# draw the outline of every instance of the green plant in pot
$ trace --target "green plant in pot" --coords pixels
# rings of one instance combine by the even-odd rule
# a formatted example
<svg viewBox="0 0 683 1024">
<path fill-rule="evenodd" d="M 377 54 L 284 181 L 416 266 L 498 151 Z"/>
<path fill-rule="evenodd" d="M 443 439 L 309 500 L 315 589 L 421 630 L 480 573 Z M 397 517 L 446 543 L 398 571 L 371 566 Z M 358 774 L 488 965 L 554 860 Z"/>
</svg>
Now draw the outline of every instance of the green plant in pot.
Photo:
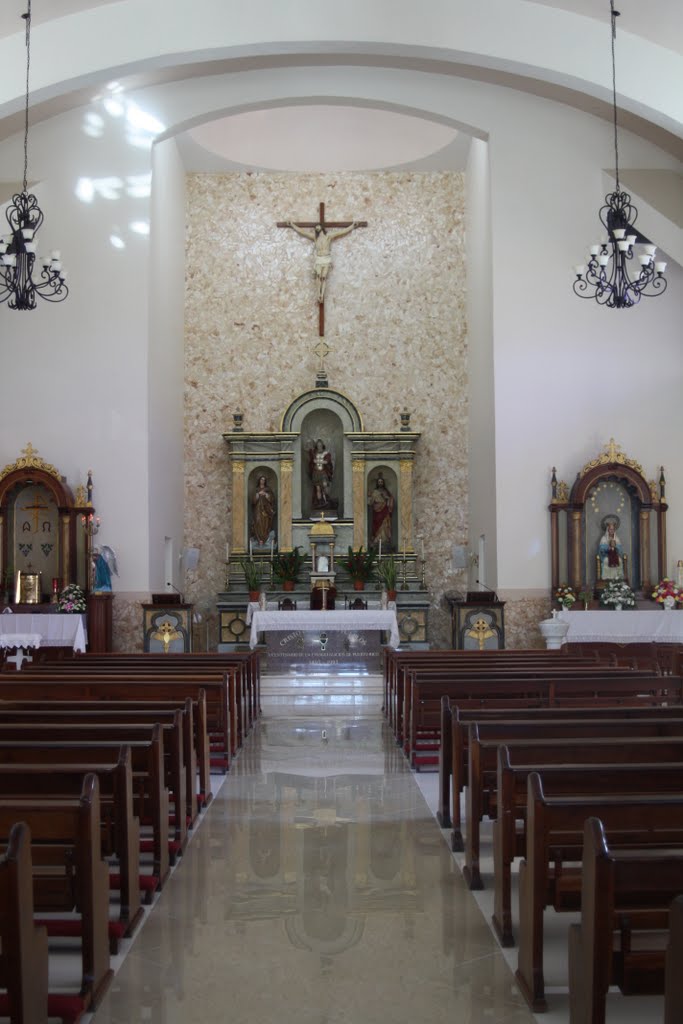
<svg viewBox="0 0 683 1024">
<path fill-rule="evenodd" d="M 364 551 L 362 544 L 356 552 L 349 546 L 348 555 L 340 560 L 341 565 L 351 578 L 356 590 L 364 589 L 365 583 L 371 580 L 375 571 L 377 560 L 376 553 L 372 550 Z"/>
<path fill-rule="evenodd" d="M 306 557 L 298 545 L 294 549 L 288 552 L 283 552 L 278 554 L 273 563 L 273 571 L 272 569 L 273 580 L 282 584 L 282 589 L 286 591 L 293 591 Z"/>
<path fill-rule="evenodd" d="M 379 561 L 377 568 L 377 575 L 386 590 L 389 600 L 395 600 L 397 591 L 398 566 L 393 555 L 390 555 Z"/>
<path fill-rule="evenodd" d="M 249 561 L 241 561 L 240 565 L 244 574 L 250 600 L 256 602 L 259 598 L 260 587 L 262 578 L 262 569 L 260 564 L 251 560 Z"/>
</svg>

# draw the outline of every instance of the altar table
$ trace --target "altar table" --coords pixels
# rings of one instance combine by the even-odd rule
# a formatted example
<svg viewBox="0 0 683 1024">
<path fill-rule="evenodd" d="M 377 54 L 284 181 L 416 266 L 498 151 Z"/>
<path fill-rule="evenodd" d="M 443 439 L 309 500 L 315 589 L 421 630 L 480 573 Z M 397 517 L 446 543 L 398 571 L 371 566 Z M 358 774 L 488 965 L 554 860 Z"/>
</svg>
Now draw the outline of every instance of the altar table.
<svg viewBox="0 0 683 1024">
<path fill-rule="evenodd" d="M 683 610 L 664 611 L 659 608 L 655 610 L 632 610 L 560 611 L 559 620 L 569 623 L 569 630 L 566 637 L 565 643 L 592 642 L 609 642 L 621 644 L 650 642 L 673 643 L 683 643 Z"/>
<path fill-rule="evenodd" d="M 44 614 L 10 613 L 0 615 L 0 646 L 7 647 L 13 646 L 72 647 L 74 651 L 85 652 L 86 646 L 86 634 L 81 614 L 51 613 Z M 26 640 L 26 635 L 39 637 L 40 643 L 21 642 Z"/>
<path fill-rule="evenodd" d="M 366 609 L 368 610 L 346 610 L 324 611 L 320 610 L 268 611 L 256 610 L 252 612 L 250 643 L 251 648 L 257 647 L 259 632 L 278 631 L 360 632 L 367 631 L 384 631 L 389 633 L 388 645 L 393 648 L 398 648 L 400 641 L 397 618 L 395 610 Z"/>
</svg>

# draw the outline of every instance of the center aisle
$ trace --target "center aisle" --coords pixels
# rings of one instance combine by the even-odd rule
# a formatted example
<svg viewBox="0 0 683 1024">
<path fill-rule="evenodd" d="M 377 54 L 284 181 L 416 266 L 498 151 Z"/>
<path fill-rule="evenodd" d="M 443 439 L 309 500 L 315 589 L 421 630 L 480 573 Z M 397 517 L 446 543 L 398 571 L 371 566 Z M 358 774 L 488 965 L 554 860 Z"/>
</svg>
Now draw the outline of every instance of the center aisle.
<svg viewBox="0 0 683 1024">
<path fill-rule="evenodd" d="M 172 877 L 132 947 L 94 1019 L 95 1024 L 210 1022 L 237 1024 L 415 1024 L 422 1021 L 468 1024 L 529 1024 L 533 1022 L 486 921 L 467 888 L 421 791 L 386 727 L 381 714 L 381 680 L 338 673 L 314 679 L 263 677 L 263 717 L 245 744 Z"/>
</svg>

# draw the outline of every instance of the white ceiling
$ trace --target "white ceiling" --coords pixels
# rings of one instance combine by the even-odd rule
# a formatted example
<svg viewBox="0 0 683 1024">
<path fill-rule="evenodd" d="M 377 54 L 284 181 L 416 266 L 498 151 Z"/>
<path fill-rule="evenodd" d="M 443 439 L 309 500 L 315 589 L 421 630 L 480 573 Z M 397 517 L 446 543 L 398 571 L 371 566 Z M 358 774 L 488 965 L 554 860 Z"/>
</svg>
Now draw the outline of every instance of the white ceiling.
<svg viewBox="0 0 683 1024">
<path fill-rule="evenodd" d="M 469 138 L 451 127 L 393 112 L 346 105 L 327 106 L 314 104 L 297 107 L 279 107 L 242 113 L 201 125 L 176 137 L 188 170 L 260 170 L 309 171 L 393 169 L 462 170 L 466 164 Z M 619 31 L 633 33 L 683 55 L 683 0 L 617 0 L 620 12 Z M 34 25 L 110 4 L 120 0 L 31 0 Z M 609 0 L 521 0 L 530 7 L 547 6 L 604 22 L 607 46 L 610 10 Z M 21 14 L 26 10 L 28 0 L 2 0 L 0 7 L 0 37 L 16 33 L 22 26 Z M 145 84 L 153 84 L 165 75 L 183 77 L 202 73 L 201 65 L 147 72 Z M 20 113 L 6 120 L 4 134 L 20 128 Z M 534 90 L 540 95 L 553 96 L 551 83 L 538 81 Z M 191 10 L 190 0 L 164 0 L 170 8 Z M 47 108 L 43 116 L 58 113 L 70 98 L 54 100 L 54 109 Z M 72 94 L 70 102 L 78 102 L 77 94 Z"/>
<path fill-rule="evenodd" d="M 620 12 L 619 30 L 629 32 L 683 54 L 683 6 L 680 0 L 617 0 L 617 8 Z M 119 0 L 32 0 L 32 22 L 37 24 L 88 9 L 116 2 Z M 538 4 L 609 22 L 610 10 L 609 0 L 525 0 L 531 4 Z M 21 28 L 21 16 L 27 9 L 27 0 L 2 0 L 0 7 L 0 37 L 11 34 Z M 169 4 L 183 2 L 187 0 L 166 0 Z"/>
</svg>

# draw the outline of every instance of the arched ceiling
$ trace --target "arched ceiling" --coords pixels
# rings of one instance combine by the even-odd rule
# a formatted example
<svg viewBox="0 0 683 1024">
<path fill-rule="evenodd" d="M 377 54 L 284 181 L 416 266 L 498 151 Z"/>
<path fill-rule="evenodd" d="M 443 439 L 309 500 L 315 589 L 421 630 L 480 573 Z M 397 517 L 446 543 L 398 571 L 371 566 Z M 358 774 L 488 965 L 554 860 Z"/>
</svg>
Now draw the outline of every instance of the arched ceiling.
<svg viewBox="0 0 683 1024">
<path fill-rule="evenodd" d="M 33 0 L 32 124 L 89 101 L 114 76 L 126 90 L 180 83 L 201 77 L 289 68 L 354 67 L 358 69 L 396 68 L 492 83 L 565 103 L 601 117 L 611 117 L 611 75 L 609 41 L 609 0 L 479 0 L 475 6 L 462 0 L 375 0 L 371 5 L 354 0 L 326 9 L 311 0 L 265 0 L 247 5 L 226 0 L 198 0 L 188 21 L 186 0 Z M 399 113 L 336 102 L 326 106 L 312 96 L 310 108 L 282 104 L 262 110 L 242 111 L 182 132 L 178 139 L 186 159 L 196 169 L 223 167 L 289 170 L 363 169 L 395 167 L 460 168 L 467 151 L 455 128 Z M 617 57 L 621 124 L 683 160 L 680 93 L 669 86 L 683 66 L 683 24 L 679 0 L 663 0 L 644 5 L 641 0 L 621 0 Z M 0 10 L 0 140 L 22 128 L 23 49 L 17 30 L 27 0 L 5 0 Z M 173 114 L 164 123 L 174 133 Z"/>
</svg>

